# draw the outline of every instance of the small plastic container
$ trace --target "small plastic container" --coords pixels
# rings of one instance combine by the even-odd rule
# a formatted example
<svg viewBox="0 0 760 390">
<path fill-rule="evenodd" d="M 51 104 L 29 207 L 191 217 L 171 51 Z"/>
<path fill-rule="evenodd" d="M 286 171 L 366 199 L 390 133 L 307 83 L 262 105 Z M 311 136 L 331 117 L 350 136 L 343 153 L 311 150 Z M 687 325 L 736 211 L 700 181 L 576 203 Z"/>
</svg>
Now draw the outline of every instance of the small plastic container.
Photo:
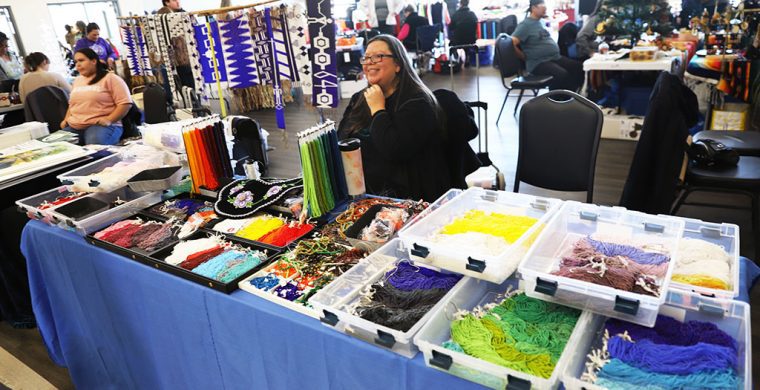
<svg viewBox="0 0 760 390">
<path fill-rule="evenodd" d="M 67 230 L 71 230 L 83 236 L 100 229 L 115 222 L 135 214 L 146 207 L 161 200 L 161 192 L 155 192 L 141 193 L 132 191 L 129 187 L 125 186 L 117 190 L 106 193 L 97 193 L 82 199 L 67 204 L 68 210 L 59 208 L 54 211 L 54 217 L 59 220 L 58 226 Z M 100 208 L 96 213 L 90 212 L 104 204 L 106 208 Z M 75 203 L 87 199 L 87 204 L 79 205 Z"/>
<path fill-rule="evenodd" d="M 142 138 L 145 144 L 173 152 L 178 153 L 185 153 L 185 147 L 182 135 L 182 130 L 181 126 L 166 126 L 166 124 L 158 124 L 154 125 L 146 124 L 143 126 L 138 127 Z"/>
<path fill-rule="evenodd" d="M 682 322 L 689 321 L 701 321 L 714 323 L 718 327 L 736 340 L 738 345 L 737 354 L 737 360 L 739 369 L 738 374 L 743 380 L 743 389 L 752 389 L 752 368 L 750 306 L 745 302 L 704 297 L 698 294 L 683 291 L 671 290 L 667 295 L 666 302 L 661 306 L 659 313 L 676 319 Z M 605 317 L 594 315 L 573 349 L 569 351 L 571 355 L 562 375 L 562 382 L 567 390 L 603 390 L 604 388 L 580 379 L 586 368 L 587 355 L 595 345 L 604 330 Z"/>
<path fill-rule="evenodd" d="M 459 291 L 469 278 L 463 278 L 435 305 L 413 326 L 405 332 L 374 323 L 352 314 L 348 309 L 362 297 L 361 292 L 367 287 L 384 277 L 385 273 L 393 269 L 399 261 L 409 260 L 408 253 L 399 239 L 394 239 L 361 261 L 355 266 L 315 294 L 309 302 L 320 315 L 320 320 L 327 326 L 360 339 L 380 346 L 400 355 L 411 358 L 417 354 L 418 348 L 413 342 L 413 338 L 419 330 L 444 303 L 452 295 Z M 430 268 L 424 264 L 414 263 L 416 266 Z"/>
<path fill-rule="evenodd" d="M 344 232 L 347 238 L 347 240 L 353 247 L 370 253 L 378 249 L 387 242 L 377 242 L 362 240 L 361 237 L 363 229 L 371 224 L 378 212 L 379 212 L 384 208 L 400 208 L 392 205 L 373 205 L 357 220 L 348 228 Z M 396 236 L 397 232 L 394 233 L 391 238 Z"/>
<path fill-rule="evenodd" d="M 289 309 L 310 317 L 317 319 L 320 317 L 320 312 L 309 306 L 294 302 L 280 297 L 274 294 L 270 291 L 266 291 L 255 287 L 249 282 L 255 278 L 265 276 L 271 272 L 272 268 L 279 264 L 279 259 L 271 264 L 239 282 L 239 288 L 252 294 Z M 351 247 L 345 246 L 347 248 Z"/>
<path fill-rule="evenodd" d="M 181 166 L 173 166 L 169 167 L 165 167 L 150 169 L 141 172 L 127 180 L 127 183 L 132 190 L 139 192 L 162 191 L 172 187 L 178 184 L 182 178 L 183 174 Z"/>
<path fill-rule="evenodd" d="M 19 211 L 26 214 L 30 219 L 39 220 L 50 225 L 57 225 L 59 221 L 55 216 L 54 212 L 57 208 L 74 201 L 75 199 L 56 205 L 51 205 L 45 208 L 41 208 L 41 205 L 46 202 L 52 202 L 62 198 L 79 195 L 67 190 L 66 186 L 62 186 L 16 201 Z M 80 197 L 76 199 L 81 199 L 81 195 Z"/>
<path fill-rule="evenodd" d="M 74 191 L 97 192 L 101 191 L 101 182 L 97 175 L 92 175 L 115 165 L 120 162 L 125 161 L 125 159 L 122 155 L 117 153 L 107 157 L 102 158 L 93 162 L 57 176 L 63 185 L 67 186 L 69 190 Z"/>
<path fill-rule="evenodd" d="M 513 276 L 499 285 L 468 277 L 459 291 L 451 295 L 430 318 L 414 338 L 414 342 L 422 352 L 427 366 L 494 389 L 554 389 L 558 387 L 565 365 L 570 362 L 570 357 L 578 341 L 586 331 L 587 326 L 593 315 L 587 312 L 582 312 L 550 377 L 542 378 L 505 367 L 459 352 L 444 348 L 442 344 L 451 339 L 451 323 L 457 311 L 464 310 L 470 311 L 476 307 L 481 307 L 490 303 L 500 303 L 504 298 L 504 294 L 508 289 L 517 290 L 519 286 L 519 280 Z"/>
<path fill-rule="evenodd" d="M 682 237 L 702 240 L 723 247 L 728 254 L 731 260 L 729 264 L 731 275 L 731 290 L 726 290 L 716 289 L 691 285 L 679 282 L 671 281 L 671 289 L 687 291 L 697 293 L 709 297 L 728 299 L 733 299 L 739 295 L 740 273 L 740 231 L 738 226 L 734 224 L 705 222 L 701 220 L 671 216 L 671 218 L 677 218 L 683 220 L 685 225 Z M 673 274 L 677 274 L 677 267 L 675 267 Z"/>
<path fill-rule="evenodd" d="M 684 222 L 675 218 L 655 216 L 627 210 L 620 207 L 608 207 L 569 201 L 562 207 L 555 218 L 549 223 L 519 266 L 519 272 L 526 285 L 526 294 L 532 297 L 616 318 L 650 327 L 654 325 L 659 308 L 665 300 L 674 266 L 677 260 L 678 241 L 683 233 Z M 597 284 L 550 274 L 557 269 L 563 253 L 578 240 L 593 233 L 610 234 L 660 245 L 667 251 L 670 257 L 666 274 L 660 282 L 660 296 L 658 297 L 620 290 Z"/>
<path fill-rule="evenodd" d="M 410 227 L 400 231 L 399 236 L 409 249 L 411 258 L 440 268 L 496 283 L 501 283 L 516 270 L 517 266 L 545 225 L 559 208 L 563 201 L 524 194 L 488 190 L 473 187 L 445 203 Z M 430 238 L 452 221 L 470 210 L 478 210 L 531 217 L 537 220 L 522 236 L 497 255 L 489 255 L 480 248 L 472 246 L 463 246 L 442 241 L 435 242 Z"/>
</svg>

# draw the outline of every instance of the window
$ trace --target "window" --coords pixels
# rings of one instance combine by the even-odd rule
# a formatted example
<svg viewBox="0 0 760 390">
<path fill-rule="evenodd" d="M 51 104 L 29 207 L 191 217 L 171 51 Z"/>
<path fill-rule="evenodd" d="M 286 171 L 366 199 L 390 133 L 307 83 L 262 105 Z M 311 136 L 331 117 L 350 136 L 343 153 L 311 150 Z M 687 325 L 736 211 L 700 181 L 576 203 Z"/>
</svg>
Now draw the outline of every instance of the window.
<svg viewBox="0 0 760 390">
<path fill-rule="evenodd" d="M 25 55 L 20 39 L 18 35 L 15 22 L 10 7 L 4 6 L 0 8 L 0 31 L 4 32 L 9 37 L 9 50 L 21 57 Z"/>
<path fill-rule="evenodd" d="M 85 1 L 62 3 L 49 3 L 48 7 L 53 23 L 54 30 L 59 41 L 65 46 L 67 46 L 65 38 L 66 32 L 65 25 L 75 26 L 77 21 L 82 21 L 86 24 L 93 22 L 97 24 L 100 28 L 100 36 L 105 39 L 109 40 L 112 44 L 116 46 L 120 53 L 123 52 L 118 23 L 116 18 L 119 13 L 118 6 L 115 1 L 107 0 L 94 0 L 92 1 Z"/>
</svg>

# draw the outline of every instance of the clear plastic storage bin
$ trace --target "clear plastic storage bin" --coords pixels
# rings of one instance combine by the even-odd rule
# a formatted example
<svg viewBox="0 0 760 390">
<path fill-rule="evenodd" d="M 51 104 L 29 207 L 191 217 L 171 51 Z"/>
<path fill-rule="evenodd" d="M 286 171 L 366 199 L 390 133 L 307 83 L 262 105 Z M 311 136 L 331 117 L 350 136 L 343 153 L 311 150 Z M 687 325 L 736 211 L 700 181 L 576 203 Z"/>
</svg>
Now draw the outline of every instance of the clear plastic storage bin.
<svg viewBox="0 0 760 390">
<path fill-rule="evenodd" d="M 674 281 L 671 281 L 671 289 L 681 290 L 694 292 L 709 297 L 728 299 L 733 299 L 739 295 L 740 273 L 740 229 L 736 224 L 702 222 L 702 220 L 670 216 L 676 218 L 683 220 L 685 224 L 682 238 L 699 239 L 722 247 L 728 253 L 730 260 L 730 271 L 731 281 L 730 290 L 717 289 L 692 285 Z M 674 275 L 678 272 L 674 267 Z"/>
<path fill-rule="evenodd" d="M 583 335 L 593 315 L 587 312 L 582 312 L 559 360 L 549 378 L 542 378 L 488 362 L 466 354 L 445 348 L 442 344 L 451 339 L 451 323 L 457 311 L 464 310 L 470 311 L 476 307 L 480 307 L 492 303 L 498 303 L 504 299 L 504 294 L 510 287 L 513 291 L 519 289 L 518 281 L 514 276 L 499 285 L 468 277 L 459 291 L 451 295 L 431 317 L 414 338 L 415 343 L 423 353 L 425 362 L 428 366 L 494 389 L 527 389 L 531 388 L 544 389 L 553 389 L 558 387 L 564 367 L 569 363 L 571 354 L 579 340 Z"/>
<path fill-rule="evenodd" d="M 405 332 L 379 325 L 350 313 L 348 309 L 362 298 L 361 294 L 364 289 L 384 277 L 385 273 L 394 268 L 399 261 L 408 260 L 407 251 L 400 240 L 394 239 L 361 261 L 355 266 L 315 294 L 309 302 L 319 314 L 321 320 L 325 325 L 368 342 L 381 346 L 395 353 L 411 358 L 415 356 L 418 351 L 417 347 L 413 342 L 413 337 L 435 312 L 437 312 L 447 299 L 461 289 L 463 285 L 467 283 L 468 278 L 463 278 L 435 305 L 413 326 Z M 421 268 L 424 264 L 414 263 Z"/>
<path fill-rule="evenodd" d="M 77 215 L 85 215 L 80 218 L 68 213 L 62 213 L 61 207 L 55 210 L 53 216 L 59 220 L 58 227 L 73 231 L 81 235 L 86 235 L 117 221 L 124 219 L 161 200 L 161 192 L 135 192 L 126 186 L 117 190 L 106 193 L 97 193 L 65 205 Z M 80 204 L 82 209 L 90 207 L 97 208 L 105 204 L 105 208 L 95 210 L 91 213 L 77 209 Z"/>
<path fill-rule="evenodd" d="M 110 156 L 102 158 L 93 162 L 57 176 L 61 183 L 69 188 L 69 190 L 76 191 L 99 192 L 102 184 L 97 175 L 93 175 L 117 164 L 117 163 L 127 160 L 120 154 L 117 153 Z M 107 179 L 103 178 L 103 182 Z"/>
<path fill-rule="evenodd" d="M 560 206 L 563 201 L 523 194 L 488 190 L 473 187 L 460 194 L 409 227 L 400 231 L 399 236 L 409 249 L 411 258 L 440 268 L 496 283 L 501 283 L 515 271 L 519 263 L 543 228 Z M 470 210 L 476 210 L 531 217 L 538 221 L 518 239 L 497 255 L 493 255 L 476 246 L 464 246 L 443 241 L 433 241 L 433 236 L 444 227 Z"/>
<path fill-rule="evenodd" d="M 682 322 L 689 321 L 701 321 L 714 323 L 718 327 L 736 340 L 738 345 L 737 360 L 739 369 L 738 376 L 743 378 L 743 389 L 752 389 L 752 368 L 750 306 L 745 302 L 704 297 L 694 293 L 671 290 L 667 295 L 667 300 L 661 307 L 659 313 L 676 319 Z M 604 330 L 605 317 L 594 315 L 578 342 L 575 348 L 569 351 L 571 356 L 562 375 L 562 382 L 567 390 L 601 390 L 605 388 L 580 379 L 586 369 L 587 355 L 592 349 Z"/>
<path fill-rule="evenodd" d="M 675 218 L 655 216 L 627 210 L 620 207 L 607 207 L 568 201 L 563 206 L 538 239 L 519 266 L 519 272 L 526 285 L 525 291 L 529 296 L 651 327 L 654 323 L 660 306 L 664 302 L 677 256 L 678 241 L 682 235 L 684 222 Z M 640 240 L 652 244 L 659 244 L 670 256 L 665 277 L 660 280 L 660 296 L 658 297 L 621 290 L 606 286 L 551 274 L 557 270 L 561 257 L 578 240 L 591 234 L 612 235 L 632 240 Z"/>
<path fill-rule="evenodd" d="M 50 225 L 56 225 L 60 222 L 54 212 L 57 208 L 74 201 L 75 199 L 68 202 L 56 205 L 52 205 L 42 210 L 39 206 L 45 202 L 53 202 L 61 198 L 78 195 L 77 193 L 69 192 L 65 186 L 62 186 L 16 201 L 19 211 L 26 214 L 31 219 L 39 220 Z"/>
</svg>

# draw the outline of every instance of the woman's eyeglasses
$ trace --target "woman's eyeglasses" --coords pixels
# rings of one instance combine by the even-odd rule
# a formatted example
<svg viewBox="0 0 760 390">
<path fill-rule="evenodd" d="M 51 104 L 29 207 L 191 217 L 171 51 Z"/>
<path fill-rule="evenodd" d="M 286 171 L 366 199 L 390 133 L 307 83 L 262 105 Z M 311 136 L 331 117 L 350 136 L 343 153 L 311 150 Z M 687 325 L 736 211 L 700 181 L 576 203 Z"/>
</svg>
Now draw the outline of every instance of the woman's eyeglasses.
<svg viewBox="0 0 760 390">
<path fill-rule="evenodd" d="M 364 65 L 367 64 L 375 64 L 383 62 L 383 58 L 395 58 L 395 56 L 391 54 L 376 54 L 374 55 L 361 57 L 359 60 L 360 64 Z"/>
</svg>

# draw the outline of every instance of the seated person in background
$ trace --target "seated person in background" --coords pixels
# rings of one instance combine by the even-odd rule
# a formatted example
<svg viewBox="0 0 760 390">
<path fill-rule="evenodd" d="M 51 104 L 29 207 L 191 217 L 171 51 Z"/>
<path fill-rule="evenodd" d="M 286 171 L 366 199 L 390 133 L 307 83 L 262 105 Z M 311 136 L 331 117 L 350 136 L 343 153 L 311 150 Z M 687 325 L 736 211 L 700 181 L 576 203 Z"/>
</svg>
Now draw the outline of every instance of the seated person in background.
<svg viewBox="0 0 760 390">
<path fill-rule="evenodd" d="M 74 50 L 75 52 L 85 48 L 91 48 L 98 56 L 99 60 L 107 64 L 109 69 L 113 69 L 115 61 L 118 60 L 118 56 L 114 52 L 110 43 L 99 36 L 99 26 L 95 23 L 89 23 L 86 28 L 86 33 L 85 37 L 77 41 Z"/>
<path fill-rule="evenodd" d="M 546 7 L 543 0 L 530 0 L 529 14 L 517 27 L 512 36 L 513 43 L 518 56 L 525 60 L 527 71 L 536 75 L 552 75 L 553 79 L 550 85 L 550 90 L 564 89 L 576 92 L 582 86 L 584 78 L 582 63 L 560 55 L 558 46 L 540 21 L 546 15 Z"/>
<path fill-rule="evenodd" d="M 339 124 L 338 135 L 340 139 L 355 138 L 361 139 L 362 157 L 367 193 L 406 199 L 423 199 L 432 202 L 452 186 L 445 153 L 445 129 L 442 123 L 443 114 L 433 94 L 422 82 L 412 67 L 404 48 L 399 40 L 389 35 L 380 35 L 370 40 L 361 62 L 370 87 L 353 95 Z"/>
<path fill-rule="evenodd" d="M 0 81 L 13 80 L 19 80 L 23 73 L 23 66 L 17 55 L 9 50 L 9 40 L 6 34 L 0 31 Z M 10 92 L 9 90 L 4 92 Z"/>
<path fill-rule="evenodd" d="M 115 74 L 109 72 L 105 64 L 100 61 L 98 56 L 91 48 L 78 49 L 75 55 L 76 68 L 80 75 L 74 81 L 68 111 L 65 118 L 61 124 L 61 129 L 80 134 L 80 139 L 84 138 L 84 144 L 94 144 L 111 145 L 115 144 L 120 140 L 123 130 L 120 120 L 125 116 L 132 106 L 132 100 L 126 83 Z"/>
<path fill-rule="evenodd" d="M 596 5 L 593 11 L 589 16 L 578 33 L 576 39 L 576 51 L 579 59 L 584 60 L 589 58 L 597 51 L 599 44 L 597 41 L 598 36 L 595 32 L 595 28 L 599 21 L 598 13 L 603 1 L 599 0 Z"/>
<path fill-rule="evenodd" d="M 62 76 L 58 73 L 48 71 L 49 65 L 49 60 L 44 53 L 34 52 L 25 57 L 25 64 L 28 72 L 21 77 L 19 88 L 20 97 L 22 102 L 26 101 L 26 96 L 30 93 L 39 88 L 47 86 L 54 86 L 60 88 L 65 91 L 67 95 L 71 92 L 71 87 Z"/>
<path fill-rule="evenodd" d="M 451 22 L 449 26 L 450 44 L 452 46 L 474 44 L 477 39 L 477 31 L 478 19 L 474 12 L 468 8 L 469 0 L 460 0 L 460 8 L 455 12 L 451 18 Z"/>
<path fill-rule="evenodd" d="M 403 44 L 406 49 L 413 51 L 417 49 L 417 44 L 416 40 L 417 38 L 416 31 L 417 27 L 424 26 L 428 26 L 429 24 L 427 19 L 417 14 L 413 5 L 408 5 L 402 10 L 405 20 L 399 32 L 397 37 Z"/>
</svg>

